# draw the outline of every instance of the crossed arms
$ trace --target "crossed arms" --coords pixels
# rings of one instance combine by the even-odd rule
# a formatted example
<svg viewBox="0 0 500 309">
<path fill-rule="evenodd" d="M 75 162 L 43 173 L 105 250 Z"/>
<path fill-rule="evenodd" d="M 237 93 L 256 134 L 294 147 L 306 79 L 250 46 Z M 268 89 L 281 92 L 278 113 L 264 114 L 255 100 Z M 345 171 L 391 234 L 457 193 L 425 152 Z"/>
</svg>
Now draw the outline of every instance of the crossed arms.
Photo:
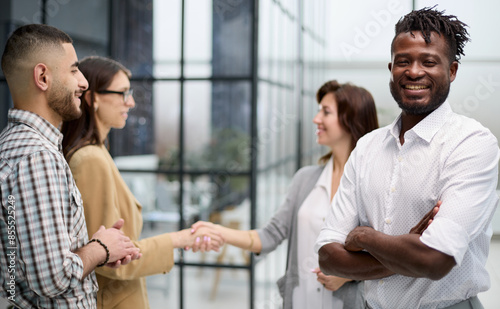
<svg viewBox="0 0 500 309">
<path fill-rule="evenodd" d="M 403 275 L 413 277 L 423 277 L 438 280 L 445 276 L 456 264 L 453 257 L 429 247 L 420 241 L 420 236 L 432 221 L 442 202 L 438 202 L 408 234 L 396 236 L 387 235 L 365 226 L 357 227 L 347 235 L 345 245 L 338 243 L 332 243 L 322 246 L 319 251 L 319 262 L 321 270 L 326 274 L 359 280 L 367 280 L 383 278 L 397 273 Z"/>
</svg>

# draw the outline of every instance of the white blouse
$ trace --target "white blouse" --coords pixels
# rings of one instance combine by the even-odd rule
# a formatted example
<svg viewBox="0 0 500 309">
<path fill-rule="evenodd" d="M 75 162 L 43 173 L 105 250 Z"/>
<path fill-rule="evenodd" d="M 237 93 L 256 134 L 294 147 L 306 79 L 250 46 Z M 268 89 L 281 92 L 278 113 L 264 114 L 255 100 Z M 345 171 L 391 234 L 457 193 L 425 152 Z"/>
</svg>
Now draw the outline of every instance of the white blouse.
<svg viewBox="0 0 500 309">
<path fill-rule="evenodd" d="M 343 304 L 342 300 L 333 297 L 332 291 L 325 289 L 322 284 L 317 281 L 317 274 L 311 271 L 319 267 L 318 260 L 318 255 L 314 250 L 314 245 L 325 220 L 327 214 L 331 206 L 330 200 L 331 194 L 331 183 L 333 167 L 333 158 L 332 156 L 326 165 L 315 186 L 299 208 L 297 233 L 298 235 L 298 257 L 299 285 L 294 289 L 293 296 L 293 308 L 300 309 L 342 308 Z"/>
</svg>

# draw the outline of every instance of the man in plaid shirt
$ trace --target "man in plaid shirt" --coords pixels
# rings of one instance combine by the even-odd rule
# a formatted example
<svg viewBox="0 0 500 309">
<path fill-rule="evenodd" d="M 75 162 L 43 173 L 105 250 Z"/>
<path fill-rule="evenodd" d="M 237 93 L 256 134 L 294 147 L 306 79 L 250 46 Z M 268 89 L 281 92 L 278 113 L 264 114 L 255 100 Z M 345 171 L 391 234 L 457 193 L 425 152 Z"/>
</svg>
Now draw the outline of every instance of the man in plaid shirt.
<svg viewBox="0 0 500 309">
<path fill-rule="evenodd" d="M 94 234 L 90 243 L 88 238 L 81 197 L 62 152 L 62 135 L 58 128 L 63 121 L 80 117 L 80 97 L 87 88 L 88 83 L 78 68 L 77 56 L 69 36 L 56 28 L 44 25 L 27 25 L 17 29 L 8 40 L 2 58 L 2 68 L 14 102 L 14 108 L 9 111 L 8 125 L 0 135 L 0 196 L 2 207 L 0 213 L 0 294 L 18 308 L 96 308 L 97 283 L 93 269 L 98 266 L 118 267 L 140 257 L 139 249 L 120 230 L 124 220 L 119 220 L 113 227 L 106 229 L 102 227 Z"/>
</svg>

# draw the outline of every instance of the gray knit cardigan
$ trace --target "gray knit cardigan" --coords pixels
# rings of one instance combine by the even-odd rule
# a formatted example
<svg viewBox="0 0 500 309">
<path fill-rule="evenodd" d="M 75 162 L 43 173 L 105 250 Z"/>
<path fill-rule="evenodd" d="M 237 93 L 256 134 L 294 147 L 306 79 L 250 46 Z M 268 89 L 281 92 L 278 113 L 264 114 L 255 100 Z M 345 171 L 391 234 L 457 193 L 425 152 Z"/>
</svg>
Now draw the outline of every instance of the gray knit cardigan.
<svg viewBox="0 0 500 309">
<path fill-rule="evenodd" d="M 323 170 L 324 166 L 306 166 L 297 171 L 293 178 L 284 203 L 266 226 L 258 230 L 258 234 L 261 240 L 262 246 L 261 254 L 265 254 L 273 251 L 283 240 L 288 239 L 287 263 L 285 275 L 278 280 L 277 283 L 280 293 L 283 298 L 283 309 L 292 309 L 293 291 L 295 287 L 299 285 L 298 263 L 297 252 L 298 243 L 297 232 L 297 215 L 300 207 L 305 199 L 313 189 L 319 178 Z M 333 296 L 343 299 L 345 308 L 353 309 L 364 308 L 362 293 L 362 284 L 359 282 L 348 282 L 342 286 L 339 290 L 332 292 Z"/>
</svg>

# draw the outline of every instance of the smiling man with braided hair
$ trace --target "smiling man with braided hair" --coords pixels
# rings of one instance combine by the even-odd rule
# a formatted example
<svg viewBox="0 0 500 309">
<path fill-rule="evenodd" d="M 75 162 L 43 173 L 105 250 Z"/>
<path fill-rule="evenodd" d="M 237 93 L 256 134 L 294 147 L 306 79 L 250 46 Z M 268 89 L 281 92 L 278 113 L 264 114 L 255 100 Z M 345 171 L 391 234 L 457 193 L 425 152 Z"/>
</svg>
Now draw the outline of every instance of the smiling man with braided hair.
<svg viewBox="0 0 500 309">
<path fill-rule="evenodd" d="M 464 45 L 469 39 L 465 24 L 452 15 L 446 15 L 433 7 L 410 12 L 395 25 L 396 32 L 391 47 L 391 62 L 387 65 L 391 73 L 390 86 L 391 93 L 403 112 L 392 124 L 368 134 L 359 140 L 346 165 L 339 188 L 332 203 L 331 211 L 319 236 L 315 247 L 319 252 L 319 263 L 323 273 L 365 281 L 365 308 L 387 309 L 392 308 L 483 308 L 477 297 L 478 293 L 486 291 L 491 284 L 485 267 L 492 233 L 491 220 L 498 201 L 496 191 L 500 153 L 497 140 L 490 131 L 474 120 L 454 113 L 446 99 L 457 72 Z"/>
</svg>

